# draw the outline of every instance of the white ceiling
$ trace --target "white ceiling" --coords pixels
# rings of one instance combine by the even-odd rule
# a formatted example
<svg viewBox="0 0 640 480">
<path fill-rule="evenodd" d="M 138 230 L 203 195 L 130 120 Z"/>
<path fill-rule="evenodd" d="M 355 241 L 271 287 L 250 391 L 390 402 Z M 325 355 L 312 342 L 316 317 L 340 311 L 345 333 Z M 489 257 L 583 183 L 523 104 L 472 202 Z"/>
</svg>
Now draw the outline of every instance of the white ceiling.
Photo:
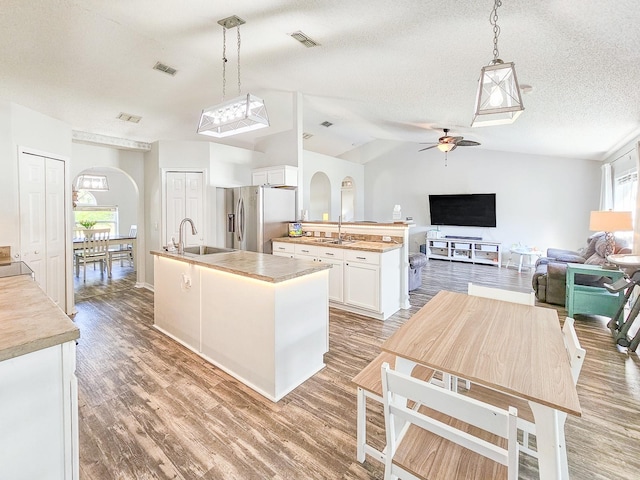
<svg viewBox="0 0 640 480">
<path fill-rule="evenodd" d="M 469 128 L 480 68 L 492 59 L 492 27 L 488 22 L 493 0 L 450 0 L 442 3 L 429 0 L 234 0 L 143 0 L 129 1 L 79 0 L 2 0 L 0 11 L 0 97 L 70 123 L 74 130 L 149 142 L 160 140 L 212 140 L 195 134 L 201 109 L 222 100 L 222 29 L 216 21 L 234 14 L 248 22 L 242 26 L 241 68 L 242 90 L 265 98 L 272 127 L 231 138 L 223 142 L 250 148 L 259 137 L 291 129 L 290 101 L 282 101 L 283 92 L 301 92 L 304 97 L 304 131 L 315 135 L 304 143 L 307 149 L 335 156 L 375 139 L 415 142 L 436 142 L 442 126 L 483 144 L 479 148 L 600 160 L 640 132 L 640 4 L 635 0 L 556 0 L 548 2 L 505 0 L 499 12 L 501 59 L 515 62 L 520 83 L 534 86 L 532 92 L 524 96 L 525 111 L 512 126 Z M 235 30 L 228 30 L 227 98 L 236 95 Z M 299 29 L 319 43 L 320 47 L 306 48 L 288 36 Z M 158 60 L 179 70 L 175 78 L 151 69 Z M 115 118 L 122 112 L 143 117 L 139 124 L 130 124 Z M 318 126 L 325 119 L 335 124 L 329 128 Z"/>
</svg>

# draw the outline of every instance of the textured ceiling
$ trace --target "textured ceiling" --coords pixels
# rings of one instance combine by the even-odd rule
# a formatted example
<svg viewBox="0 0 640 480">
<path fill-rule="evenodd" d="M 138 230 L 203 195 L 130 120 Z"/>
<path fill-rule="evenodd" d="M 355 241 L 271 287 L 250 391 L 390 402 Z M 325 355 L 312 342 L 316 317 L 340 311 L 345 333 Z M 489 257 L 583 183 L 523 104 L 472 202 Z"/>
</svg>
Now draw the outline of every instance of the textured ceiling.
<svg viewBox="0 0 640 480">
<path fill-rule="evenodd" d="M 204 1 L 151 0 L 121 1 L 83 0 L 3 0 L 0 12 L 0 97 L 62 120 L 76 130 L 149 142 L 160 140 L 211 140 L 195 134 L 201 108 L 220 102 L 222 90 L 222 30 L 216 21 L 233 14 L 243 17 L 241 59 L 242 91 L 265 97 L 272 127 L 224 140 L 227 144 L 250 147 L 261 137 L 291 129 L 291 106 L 283 92 L 301 92 L 304 99 L 304 131 L 315 135 L 304 142 L 307 149 L 335 156 L 376 139 L 415 142 L 437 141 L 442 126 L 483 144 L 479 148 L 600 160 L 640 132 L 640 4 L 635 0 L 606 1 L 583 0 L 543 2 L 504 0 L 499 12 L 501 59 L 515 62 L 520 83 L 532 85 L 534 91 L 524 96 L 525 111 L 513 125 L 477 128 L 469 128 L 480 68 L 492 59 L 492 28 L 488 21 L 493 1 L 365 0 L 268 0 Z M 236 95 L 235 30 L 228 31 L 227 97 Z M 288 35 L 299 29 L 321 44 L 308 50 Z M 175 78 L 151 69 L 158 60 L 179 70 Z M 142 116 L 140 124 L 129 124 L 115 118 L 122 112 Z M 326 119 L 334 124 L 330 129 L 318 125 Z"/>
</svg>

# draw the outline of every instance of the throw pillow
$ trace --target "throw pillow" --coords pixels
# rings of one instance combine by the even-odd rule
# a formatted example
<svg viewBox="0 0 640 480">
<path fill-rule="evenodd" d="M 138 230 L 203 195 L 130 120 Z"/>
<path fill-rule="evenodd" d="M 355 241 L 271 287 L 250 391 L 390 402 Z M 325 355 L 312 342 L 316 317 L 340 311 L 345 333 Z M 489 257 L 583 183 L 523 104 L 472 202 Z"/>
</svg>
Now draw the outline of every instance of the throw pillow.
<svg viewBox="0 0 640 480">
<path fill-rule="evenodd" d="M 606 250 L 607 243 L 605 238 L 603 235 L 602 237 L 598 238 L 596 242 L 595 248 L 595 252 L 604 258 Z"/>
<path fill-rule="evenodd" d="M 596 244 L 599 238 L 603 237 L 603 233 L 599 231 L 599 233 L 592 235 L 588 240 L 588 244 L 586 248 L 582 253 L 584 257 L 588 259 L 590 257 L 596 252 Z"/>
<path fill-rule="evenodd" d="M 599 253 L 595 253 L 587 259 L 584 263 L 588 265 L 602 265 L 604 262 L 604 257 L 598 254 Z"/>
</svg>

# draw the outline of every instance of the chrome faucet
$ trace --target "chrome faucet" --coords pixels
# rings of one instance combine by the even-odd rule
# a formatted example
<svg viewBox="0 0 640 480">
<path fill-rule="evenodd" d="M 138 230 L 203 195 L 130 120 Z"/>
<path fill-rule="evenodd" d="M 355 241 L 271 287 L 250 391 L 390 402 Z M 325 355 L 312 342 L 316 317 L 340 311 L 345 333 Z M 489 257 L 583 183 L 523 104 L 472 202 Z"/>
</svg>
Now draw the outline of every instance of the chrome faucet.
<svg viewBox="0 0 640 480">
<path fill-rule="evenodd" d="M 179 228 L 178 254 L 184 254 L 183 226 L 187 222 L 189 222 L 191 226 L 192 234 L 195 235 L 197 234 L 197 230 L 195 226 L 193 221 L 189 218 L 184 218 L 181 222 Z"/>
</svg>

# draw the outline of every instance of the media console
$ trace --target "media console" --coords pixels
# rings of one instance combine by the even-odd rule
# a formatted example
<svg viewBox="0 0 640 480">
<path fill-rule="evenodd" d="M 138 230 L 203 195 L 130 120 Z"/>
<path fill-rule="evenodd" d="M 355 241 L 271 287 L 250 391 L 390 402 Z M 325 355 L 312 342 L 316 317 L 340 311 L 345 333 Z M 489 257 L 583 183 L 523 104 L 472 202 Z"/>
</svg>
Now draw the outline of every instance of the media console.
<svg viewBox="0 0 640 480">
<path fill-rule="evenodd" d="M 426 238 L 426 252 L 428 259 L 440 259 L 444 260 L 468 262 L 482 264 L 495 265 L 501 268 L 501 243 L 497 242 L 473 240 L 466 238 L 457 237 L 457 238 L 447 237 L 438 239 Z"/>
</svg>

